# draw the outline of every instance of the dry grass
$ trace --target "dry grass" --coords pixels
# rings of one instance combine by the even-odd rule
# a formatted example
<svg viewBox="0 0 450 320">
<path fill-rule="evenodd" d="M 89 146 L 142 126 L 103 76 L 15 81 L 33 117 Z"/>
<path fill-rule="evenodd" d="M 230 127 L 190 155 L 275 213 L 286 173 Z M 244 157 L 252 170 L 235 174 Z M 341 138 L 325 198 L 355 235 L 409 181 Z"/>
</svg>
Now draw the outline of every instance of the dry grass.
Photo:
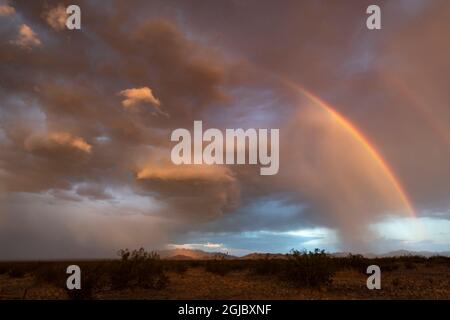
<svg viewBox="0 0 450 320">
<path fill-rule="evenodd" d="M 161 260 L 153 253 L 124 251 L 121 259 L 111 261 L 0 263 L 0 299 L 172 299 L 450 299 L 450 259 L 442 257 L 436 258 L 408 257 L 394 258 L 368 259 L 358 256 L 352 256 L 344 258 L 331 258 L 320 252 L 305 253 L 293 252 L 289 259 L 229 260 L 222 259 L 205 261 L 196 260 L 184 261 Z M 65 289 L 66 267 L 70 264 L 79 264 L 82 270 L 83 279 L 81 292 L 70 292 Z M 380 266 L 382 271 L 382 290 L 367 290 L 365 268 L 372 263 Z"/>
</svg>

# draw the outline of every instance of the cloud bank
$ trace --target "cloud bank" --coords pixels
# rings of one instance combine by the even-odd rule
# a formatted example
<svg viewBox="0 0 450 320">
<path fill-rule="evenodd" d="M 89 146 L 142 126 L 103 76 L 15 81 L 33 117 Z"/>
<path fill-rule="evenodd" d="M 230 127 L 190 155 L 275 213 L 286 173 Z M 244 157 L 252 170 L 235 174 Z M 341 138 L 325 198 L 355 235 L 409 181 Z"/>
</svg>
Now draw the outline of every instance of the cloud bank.
<svg viewBox="0 0 450 320">
<path fill-rule="evenodd" d="M 332 249 L 368 251 L 379 238 L 370 226 L 389 217 L 411 217 L 409 202 L 418 217 L 450 219 L 450 148 L 448 143 L 450 118 L 448 87 L 450 71 L 448 32 L 448 1 L 421 2 L 408 11 L 403 2 L 383 3 L 383 33 L 365 30 L 365 1 L 320 4 L 287 1 L 282 5 L 258 1 L 236 2 L 113 1 L 107 10 L 98 2 L 80 1 L 83 14 L 81 31 L 64 30 L 64 2 L 12 1 L 0 7 L 0 258 L 112 257 L 118 248 L 144 246 L 152 249 L 169 244 L 221 243 L 223 247 L 249 251 L 263 248 L 254 240 L 259 237 L 272 250 L 288 250 L 287 246 L 309 242 Z M 280 174 L 261 177 L 257 166 L 174 166 L 170 161 L 170 133 L 177 128 L 191 128 L 194 120 L 201 120 L 208 128 L 280 128 Z M 331 230 L 332 242 L 320 242 L 318 235 L 297 238 L 298 229 Z M 319 101 L 288 84 L 293 83 L 320 98 L 336 114 L 326 110 Z M 432 242 L 433 231 L 428 230 L 421 238 Z"/>
</svg>

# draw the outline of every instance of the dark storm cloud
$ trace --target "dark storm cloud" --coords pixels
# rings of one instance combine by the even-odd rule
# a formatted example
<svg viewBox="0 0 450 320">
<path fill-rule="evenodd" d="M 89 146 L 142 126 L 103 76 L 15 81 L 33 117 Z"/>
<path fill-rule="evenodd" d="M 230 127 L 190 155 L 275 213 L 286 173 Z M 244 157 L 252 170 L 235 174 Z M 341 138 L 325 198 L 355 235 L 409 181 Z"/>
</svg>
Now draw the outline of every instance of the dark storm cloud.
<svg viewBox="0 0 450 320">
<path fill-rule="evenodd" d="M 127 209 L 120 197 L 109 192 L 106 188 L 127 188 L 141 197 L 165 203 L 161 208 L 148 208 L 141 211 L 146 216 L 162 216 L 174 220 L 168 228 L 158 224 L 161 232 L 181 223 L 190 223 L 219 215 L 230 207 L 237 196 L 237 188 L 224 167 L 214 170 L 180 170 L 174 175 L 170 173 L 173 166 L 168 160 L 171 130 L 182 125 L 187 127 L 208 107 L 221 107 L 230 100 L 225 92 L 233 77 L 231 71 L 233 66 L 216 52 L 187 37 L 176 22 L 159 17 L 135 22 L 122 11 L 123 5 L 118 2 L 112 7 L 114 12 L 102 21 L 105 13 L 102 7 L 94 4 L 80 4 L 83 9 L 83 33 L 71 33 L 54 26 L 58 2 L 39 3 L 19 2 L 15 6 L 17 14 L 7 25 L 7 32 L 2 32 L 1 51 L 1 87 L 2 103 L 1 118 L 2 140 L 1 169 L 5 224 L 5 236 L 22 239 L 20 243 L 39 242 L 48 243 L 45 239 L 39 240 L 39 232 L 29 232 L 28 224 L 14 221 L 26 221 L 30 217 L 22 212 L 23 207 L 10 205 L 14 191 L 21 197 L 28 197 L 23 192 L 37 192 L 57 199 L 60 208 L 68 212 L 75 203 L 82 212 L 88 209 L 82 200 L 114 200 L 111 205 Z M 20 24 L 25 24 L 41 40 L 42 45 L 27 48 L 12 41 Z M 70 219 L 67 215 L 55 219 L 52 214 L 41 214 L 40 220 L 53 219 L 54 229 L 62 228 Z M 78 246 L 75 233 L 85 227 L 84 221 L 70 232 L 60 231 L 67 236 L 67 246 Z M 100 239 L 94 237 L 93 250 L 103 253 Z M 106 243 L 112 234 L 105 225 L 103 229 Z M 159 235 L 148 244 L 156 246 L 163 237 Z M 31 251 L 17 248 L 17 256 L 26 255 Z M 131 109 L 124 99 L 135 99 Z M 9 249 L 7 256 L 14 256 L 14 248 Z M 44 209 L 42 205 L 34 207 L 38 212 Z M 141 88 L 148 88 L 143 97 Z M 162 111 L 155 114 L 155 105 Z M 183 181 L 178 180 L 179 174 L 185 177 Z M 158 158 L 163 158 L 165 162 L 161 164 Z M 137 245 L 143 241 L 135 239 Z"/>
</svg>

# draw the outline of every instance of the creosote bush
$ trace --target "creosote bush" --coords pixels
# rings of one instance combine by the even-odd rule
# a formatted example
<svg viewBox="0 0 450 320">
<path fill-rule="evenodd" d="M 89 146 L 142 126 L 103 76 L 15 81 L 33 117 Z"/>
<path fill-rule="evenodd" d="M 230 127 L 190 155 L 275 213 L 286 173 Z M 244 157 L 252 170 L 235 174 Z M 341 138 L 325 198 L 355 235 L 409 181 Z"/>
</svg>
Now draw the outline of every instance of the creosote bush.
<svg viewBox="0 0 450 320">
<path fill-rule="evenodd" d="M 309 287 L 319 287 L 324 285 L 328 285 L 331 283 L 335 270 L 332 259 L 324 250 L 315 249 L 315 251 L 311 252 L 292 250 L 288 260 L 284 268 L 282 277 L 295 286 L 302 287 L 304 286 Z"/>
<path fill-rule="evenodd" d="M 250 268 L 250 274 L 260 276 L 268 276 L 279 275 L 283 273 L 283 269 L 287 262 L 287 260 L 275 259 L 270 259 L 267 255 L 263 259 L 251 261 Z"/>
<path fill-rule="evenodd" d="M 206 261 L 205 266 L 205 271 L 215 274 L 219 275 L 224 276 L 229 273 L 232 269 L 229 263 L 222 259 L 213 259 L 215 260 L 210 260 Z"/>
<path fill-rule="evenodd" d="M 142 247 L 138 250 L 134 250 L 130 252 L 128 249 L 118 251 L 118 253 L 121 258 L 120 261 L 115 261 L 112 267 L 111 276 L 111 284 L 114 289 L 121 289 L 131 287 L 136 287 L 156 289 L 162 289 L 168 284 L 168 278 L 165 274 L 159 255 L 155 252 L 146 252 Z"/>
<path fill-rule="evenodd" d="M 151 252 L 146 252 L 143 248 L 131 251 L 127 249 L 118 251 L 121 260 L 72 262 L 68 261 L 64 262 L 50 262 L 43 264 L 33 272 L 37 284 L 44 283 L 52 284 L 60 288 L 64 288 L 69 298 L 77 300 L 92 299 L 95 293 L 102 290 L 134 288 L 135 287 L 150 289 L 162 289 L 167 285 L 168 279 L 164 272 L 163 266 L 158 254 Z M 80 266 L 81 272 L 81 289 L 76 289 L 70 290 L 66 289 L 66 280 L 68 276 L 66 269 L 69 264 L 75 264 Z"/>
</svg>

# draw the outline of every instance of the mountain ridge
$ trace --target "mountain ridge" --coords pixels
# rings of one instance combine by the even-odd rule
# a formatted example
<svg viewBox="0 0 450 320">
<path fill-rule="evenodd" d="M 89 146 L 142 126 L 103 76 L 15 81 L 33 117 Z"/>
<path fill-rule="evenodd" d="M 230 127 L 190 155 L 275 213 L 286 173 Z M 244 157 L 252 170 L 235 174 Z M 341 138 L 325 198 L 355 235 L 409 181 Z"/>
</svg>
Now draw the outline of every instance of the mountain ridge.
<svg viewBox="0 0 450 320">
<path fill-rule="evenodd" d="M 271 253 L 255 252 L 242 256 L 236 256 L 221 252 L 210 252 L 197 249 L 177 248 L 175 249 L 171 249 L 159 250 L 158 253 L 162 259 L 173 260 L 203 260 L 226 259 L 247 260 L 270 259 L 287 259 L 289 254 L 277 253 Z M 367 258 L 399 257 L 408 256 L 420 256 L 428 258 L 434 256 L 441 256 L 450 257 L 450 251 L 433 252 L 431 251 L 412 251 L 402 249 L 393 251 L 382 254 L 374 254 L 372 253 L 360 254 Z M 355 253 L 347 252 L 334 252 L 329 254 L 334 257 L 345 257 Z"/>
</svg>

